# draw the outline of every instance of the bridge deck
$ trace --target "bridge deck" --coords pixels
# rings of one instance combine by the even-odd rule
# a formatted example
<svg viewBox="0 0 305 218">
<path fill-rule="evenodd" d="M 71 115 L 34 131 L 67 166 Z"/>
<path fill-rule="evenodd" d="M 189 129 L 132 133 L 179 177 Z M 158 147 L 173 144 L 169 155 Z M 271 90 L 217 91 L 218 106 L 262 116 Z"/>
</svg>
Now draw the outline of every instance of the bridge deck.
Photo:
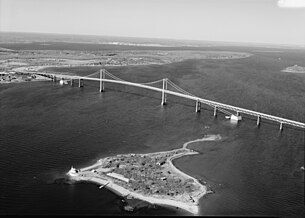
<svg viewBox="0 0 305 218">
<path fill-rule="evenodd" d="M 218 102 L 205 99 L 176 92 L 160 88 L 150 86 L 142 84 L 140 84 L 132 82 L 115 80 L 85 77 L 78 76 L 62 75 L 55 74 L 53 75 L 57 76 L 70 79 L 79 79 L 103 82 L 106 82 L 126 85 L 138 87 L 165 93 L 167 94 L 176 96 L 200 102 L 210 106 L 225 109 L 234 111 L 245 114 L 262 118 L 289 125 L 305 129 L 305 123 L 300 122 L 287 119 L 275 116 L 246 109 L 226 104 L 220 103 Z M 45 73 L 39 73 L 41 75 Z M 51 75 L 49 74 L 44 74 L 47 75 Z"/>
</svg>

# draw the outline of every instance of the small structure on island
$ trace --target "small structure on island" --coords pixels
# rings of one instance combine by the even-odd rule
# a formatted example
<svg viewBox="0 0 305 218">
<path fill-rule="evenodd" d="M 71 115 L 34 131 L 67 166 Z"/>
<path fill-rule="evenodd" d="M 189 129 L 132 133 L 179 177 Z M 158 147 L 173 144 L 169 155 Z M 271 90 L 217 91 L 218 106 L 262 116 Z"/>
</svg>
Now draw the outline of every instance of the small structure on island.
<svg viewBox="0 0 305 218">
<path fill-rule="evenodd" d="M 129 179 L 120 174 L 114 173 L 115 172 L 111 172 L 106 174 L 107 175 L 114 178 L 124 181 L 127 183 L 129 182 Z"/>
<path fill-rule="evenodd" d="M 80 170 L 75 169 L 72 165 L 71 168 L 67 174 L 71 176 L 77 176 L 79 171 Z"/>
</svg>

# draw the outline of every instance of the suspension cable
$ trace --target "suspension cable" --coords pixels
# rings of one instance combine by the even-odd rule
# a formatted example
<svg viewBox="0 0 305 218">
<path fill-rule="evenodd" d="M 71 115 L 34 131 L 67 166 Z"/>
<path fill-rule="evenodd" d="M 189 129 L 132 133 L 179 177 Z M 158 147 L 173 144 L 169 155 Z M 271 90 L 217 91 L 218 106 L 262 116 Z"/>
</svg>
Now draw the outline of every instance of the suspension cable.
<svg viewBox="0 0 305 218">
<path fill-rule="evenodd" d="M 188 92 L 184 90 L 174 83 L 172 81 L 168 80 L 169 83 L 172 87 L 185 94 L 188 93 Z"/>
<path fill-rule="evenodd" d="M 106 70 L 105 69 L 106 74 L 110 77 L 115 80 L 124 81 L 126 80 L 123 80 L 117 77 L 110 73 Z"/>
<path fill-rule="evenodd" d="M 167 81 L 171 86 L 184 94 L 189 95 L 195 97 L 194 95 L 184 90 L 168 79 L 167 80 Z M 125 80 L 123 80 L 118 77 L 115 76 L 108 71 L 104 69 L 105 73 L 110 77 L 115 80 L 123 81 L 128 82 Z M 145 85 L 149 85 L 161 82 L 162 81 L 164 80 L 162 79 L 159 80 L 151 82 L 143 83 L 137 83 L 140 84 Z M 87 77 L 92 76 L 98 73 L 100 72 L 98 71 L 96 72 L 95 72 L 84 77 Z"/>
<path fill-rule="evenodd" d="M 171 86 L 184 94 L 189 95 L 195 97 L 196 97 L 196 96 L 184 90 L 171 81 L 169 79 L 168 81 Z"/>
<path fill-rule="evenodd" d="M 117 77 L 105 70 L 107 75 L 116 80 L 124 81 L 126 80 L 123 80 Z M 137 84 L 147 85 L 157 83 L 163 80 L 164 79 L 161 79 L 156 81 L 144 83 L 139 83 Z"/>
<path fill-rule="evenodd" d="M 144 83 L 139 83 L 137 84 L 147 85 L 157 83 L 163 81 L 163 79 L 161 79 L 156 81 Z"/>
<path fill-rule="evenodd" d="M 85 77 L 93 76 L 94 75 L 100 72 L 98 71 L 96 72 L 95 72 L 91 74 L 84 76 Z"/>
</svg>

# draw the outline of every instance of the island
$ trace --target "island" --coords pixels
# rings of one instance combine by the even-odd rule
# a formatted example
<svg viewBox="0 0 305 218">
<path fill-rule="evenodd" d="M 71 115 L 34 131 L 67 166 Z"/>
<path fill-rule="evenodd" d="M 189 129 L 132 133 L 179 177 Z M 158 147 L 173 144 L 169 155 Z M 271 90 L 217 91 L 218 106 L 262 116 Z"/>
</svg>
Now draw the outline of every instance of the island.
<svg viewBox="0 0 305 218">
<path fill-rule="evenodd" d="M 163 205 L 167 205 L 180 208 L 189 212 L 195 215 L 199 213 L 199 200 L 203 195 L 208 194 L 207 187 L 196 179 L 182 172 L 173 165 L 172 160 L 187 155 L 193 155 L 199 153 L 186 147 L 188 144 L 196 142 L 220 140 L 221 135 L 206 135 L 208 136 L 185 143 L 182 148 L 172 150 L 153 153 L 141 154 L 121 154 L 114 156 L 103 158 L 99 160 L 93 165 L 80 169 L 72 167 L 67 174 L 71 180 L 80 181 L 88 181 L 98 183 L 101 188 L 105 187 L 124 197 L 139 199 L 154 204 Z"/>
<path fill-rule="evenodd" d="M 305 73 L 305 67 L 300 66 L 296 65 L 288 67 L 283 70 L 282 71 L 282 72 L 295 73 Z"/>
</svg>

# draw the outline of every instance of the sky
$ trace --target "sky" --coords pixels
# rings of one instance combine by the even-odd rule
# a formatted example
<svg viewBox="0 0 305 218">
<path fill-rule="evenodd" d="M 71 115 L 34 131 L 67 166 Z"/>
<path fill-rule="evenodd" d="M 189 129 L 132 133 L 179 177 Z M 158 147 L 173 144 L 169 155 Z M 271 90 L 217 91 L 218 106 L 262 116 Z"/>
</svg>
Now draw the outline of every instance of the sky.
<svg viewBox="0 0 305 218">
<path fill-rule="evenodd" d="M 298 45 L 305 46 L 305 0 L 0 0 L 0 31 L 77 34 L 113 36 L 121 36 L 176 39 L 205 40 L 211 41 L 264 43 Z"/>
</svg>

